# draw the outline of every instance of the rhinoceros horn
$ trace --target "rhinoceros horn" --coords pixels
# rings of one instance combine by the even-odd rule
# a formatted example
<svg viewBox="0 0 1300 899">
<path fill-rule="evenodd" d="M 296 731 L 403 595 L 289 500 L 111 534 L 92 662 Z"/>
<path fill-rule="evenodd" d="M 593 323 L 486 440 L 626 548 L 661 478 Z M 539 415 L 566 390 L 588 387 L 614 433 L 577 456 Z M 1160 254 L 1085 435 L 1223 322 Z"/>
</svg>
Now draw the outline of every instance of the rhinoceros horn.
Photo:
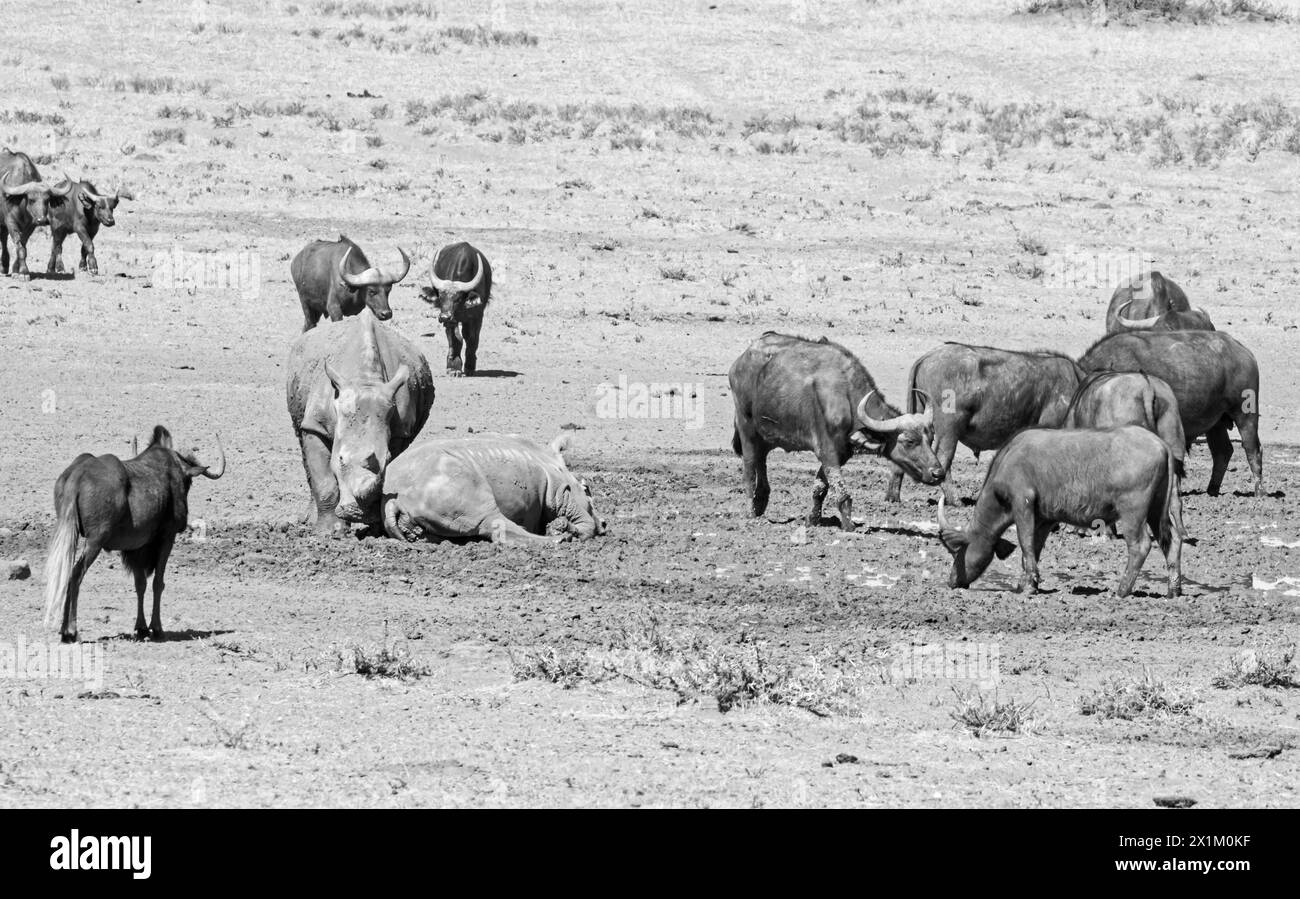
<svg viewBox="0 0 1300 899">
<path fill-rule="evenodd" d="M 872 389 L 859 403 L 856 412 L 857 417 L 862 427 L 868 430 L 880 433 L 899 432 L 916 428 L 927 428 L 933 423 L 933 413 L 931 405 L 927 403 L 924 413 L 907 413 L 888 419 L 882 420 L 873 418 L 866 413 L 866 406 L 869 398 L 878 391 Z"/>
</svg>

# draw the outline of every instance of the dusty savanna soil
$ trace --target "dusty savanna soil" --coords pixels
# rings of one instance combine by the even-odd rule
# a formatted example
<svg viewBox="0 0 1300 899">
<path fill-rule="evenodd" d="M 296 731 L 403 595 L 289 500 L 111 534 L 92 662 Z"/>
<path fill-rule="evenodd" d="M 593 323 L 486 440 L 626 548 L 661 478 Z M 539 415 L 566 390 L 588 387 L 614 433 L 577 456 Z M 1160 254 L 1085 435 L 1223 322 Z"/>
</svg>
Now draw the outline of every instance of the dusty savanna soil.
<svg viewBox="0 0 1300 899">
<path fill-rule="evenodd" d="M 98 242 L 101 275 L 1 283 L 0 559 L 27 558 L 34 576 L 0 586 L 0 642 L 46 640 L 41 595 L 53 480 L 79 451 L 120 453 L 156 422 L 210 454 L 219 431 L 230 455 L 227 477 L 193 485 L 190 518 L 203 526 L 174 551 L 163 606 L 165 643 L 133 641 L 134 595 L 118 560 L 101 556 L 82 591 L 81 634 L 108 653 L 104 686 L 32 678 L 0 680 L 0 805 L 809 805 L 1140 806 L 1181 795 L 1207 806 L 1295 806 L 1300 775 L 1300 691 L 1210 684 L 1243 649 L 1276 659 L 1297 638 L 1300 534 L 1300 371 L 1296 366 L 1297 25 L 1089 25 L 1086 19 L 1013 16 L 1010 3 L 669 3 L 656 6 L 507 1 L 483 13 L 473 4 L 145 3 L 58 3 L 34 16 L 53 37 L 1 52 L 3 140 L 36 156 L 41 167 L 135 190 Z M 1110 284 L 1052 285 L 1054 259 L 1144 253 L 1259 358 L 1267 496 L 1253 497 L 1239 449 L 1221 497 L 1204 496 L 1209 455 L 1198 446 L 1186 481 L 1186 596 L 1166 600 L 1158 550 L 1130 599 L 1114 598 L 1123 545 L 1063 532 L 1048 541 L 1041 596 L 1015 594 L 1018 554 L 966 592 L 946 589 L 948 558 L 934 537 L 935 490 L 908 483 L 900 506 L 884 505 L 885 468 L 868 458 L 846 468 L 861 529 L 801 528 L 815 464 L 808 455 L 774 456 L 768 518 L 748 519 L 731 439 L 727 365 L 764 329 L 843 341 L 897 400 L 912 358 L 943 339 L 1080 352 L 1100 335 Z M 570 468 L 588 479 L 611 535 L 542 552 L 313 537 L 299 523 L 308 492 L 284 403 L 285 357 L 301 322 L 287 261 L 306 241 L 344 232 L 387 262 L 400 244 L 418 256 L 411 280 L 393 291 L 394 324 L 422 346 L 439 376 L 427 437 L 497 429 L 548 438 L 571 426 Z M 762 648 L 774 668 L 818 662 L 851 678 L 850 707 L 825 716 L 777 703 L 719 704 L 618 679 L 514 680 L 512 661 L 615 647 L 649 620 L 732 653 Z M 498 274 L 475 379 L 442 376 L 443 338 L 415 288 L 434 246 L 458 238 L 480 246 Z M 1030 705 L 1027 729 L 976 736 L 951 716 L 976 682 L 900 674 L 898 644 L 997 646 L 1000 679 L 986 700 Z M 598 385 L 680 382 L 699 404 L 689 421 L 598 416 Z M 1080 712 L 1106 679 L 1134 685 L 1146 676 L 1194 699 L 1190 709 L 1124 721 Z M 180 252 L 257 267 L 248 285 L 167 285 L 157 257 Z M 371 658 L 384 642 L 418 671 L 406 680 L 357 674 L 355 649 Z M 970 498 L 988 461 L 961 452 L 954 475 Z M 32 238 L 31 267 L 44 272 L 49 237 Z"/>
</svg>

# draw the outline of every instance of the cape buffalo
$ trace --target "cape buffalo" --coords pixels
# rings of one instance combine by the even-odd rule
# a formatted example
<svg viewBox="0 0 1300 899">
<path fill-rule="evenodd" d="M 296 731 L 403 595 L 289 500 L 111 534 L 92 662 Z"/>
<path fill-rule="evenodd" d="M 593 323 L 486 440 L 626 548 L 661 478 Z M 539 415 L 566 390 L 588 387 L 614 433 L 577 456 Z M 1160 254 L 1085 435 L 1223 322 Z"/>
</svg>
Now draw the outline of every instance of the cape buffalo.
<svg viewBox="0 0 1300 899">
<path fill-rule="evenodd" d="M 1145 427 L 1165 440 L 1174 456 L 1176 474 L 1180 479 L 1184 474 L 1184 462 L 1187 444 L 1176 397 L 1170 385 L 1159 377 L 1135 372 L 1105 372 L 1092 373 L 1080 385 L 1070 403 L 1062 426 L 1068 428 L 1107 429 L 1129 424 Z"/>
<path fill-rule="evenodd" d="M 564 436 L 545 446 L 520 436 L 487 434 L 422 442 L 393 461 L 384 478 L 384 528 L 390 536 L 405 540 L 490 538 L 493 542 L 520 544 L 557 542 L 571 538 L 587 539 L 606 533 L 605 521 L 596 515 L 587 486 L 568 471 L 563 456 Z M 560 533 L 547 537 L 548 528 Z"/>
<path fill-rule="evenodd" d="M 1120 526 L 1128 549 L 1128 565 L 1117 586 L 1117 595 L 1128 596 L 1151 548 L 1151 534 L 1156 536 L 1167 563 L 1169 597 L 1181 595 L 1180 562 L 1183 532 L 1173 455 L 1163 440 L 1144 428 L 1130 425 L 1108 430 L 1026 429 L 1012 438 L 995 456 L 973 511 L 971 524 L 964 530 L 949 526 L 941 498 L 938 514 L 941 540 L 955 558 L 949 586 L 964 589 L 981 576 L 995 554 L 1004 560 L 1016 547 L 1000 537 L 1014 522 L 1022 555 L 1023 578 L 1019 589 L 1035 594 L 1039 586 L 1038 558 L 1047 538 L 1058 522 L 1087 528 L 1099 521 Z"/>
<path fill-rule="evenodd" d="M 421 288 L 421 298 L 437 308 L 439 322 L 444 326 L 449 348 L 446 366 L 447 372 L 454 377 L 474 374 L 477 366 L 477 352 L 483 316 L 490 299 L 492 280 L 491 266 L 478 250 L 469 244 L 462 242 L 443 247 L 436 255 L 431 270 L 432 287 Z M 462 341 L 464 346 L 464 360 L 461 359 Z"/>
<path fill-rule="evenodd" d="M 47 266 L 47 274 L 65 273 L 61 254 L 64 241 L 69 234 L 76 234 L 81 243 L 79 270 L 97 276 L 98 268 L 93 241 L 101 225 L 112 228 L 115 224 L 114 211 L 121 200 L 135 200 L 132 194 L 119 188 L 113 194 L 100 194 L 92 183 L 85 181 L 72 182 L 70 191 L 63 197 L 51 196 L 47 207 L 52 240 L 51 254 Z"/>
<path fill-rule="evenodd" d="M 1204 433 L 1214 462 L 1206 493 L 1217 496 L 1233 450 L 1228 431 L 1235 426 L 1239 431 L 1253 477 L 1255 494 L 1263 492 L 1262 451 L 1258 435 L 1259 403 L 1259 376 L 1257 360 L 1247 348 L 1223 331 L 1179 331 L 1171 332 L 1131 331 L 1109 335 L 1093 345 L 1079 361 L 1085 371 L 1129 371 L 1150 374 L 1166 381 L 1175 395 L 1187 445 Z"/>
<path fill-rule="evenodd" d="M 163 635 L 159 610 L 166 567 L 176 536 L 188 527 L 188 491 L 196 474 L 216 480 L 224 474 L 226 462 L 223 449 L 216 472 L 199 461 L 193 452 L 176 452 L 168 429 L 156 425 L 148 447 L 133 458 L 124 461 L 113 455 L 80 454 L 57 479 L 54 494 L 57 521 L 46 562 L 46 625 L 61 606 L 62 615 L 61 636 L 64 643 L 77 641 L 77 607 L 81 581 L 101 550 L 121 551 L 124 567 L 133 574 L 137 598 L 136 636 L 159 640 Z M 153 607 L 147 630 L 144 617 L 144 591 L 152 574 Z"/>
<path fill-rule="evenodd" d="M 766 465 L 767 455 L 774 447 L 789 451 L 812 450 L 821 462 L 813 489 L 813 503 L 807 519 L 810 525 L 820 524 L 823 503 L 828 494 L 838 509 L 841 529 L 852 531 L 851 499 L 841 477 L 841 467 L 854 453 L 855 445 L 889 459 L 912 477 L 927 484 L 938 484 L 944 473 L 931 448 L 933 408 L 927 403 L 921 413 L 905 414 L 887 403 L 865 367 L 846 349 L 825 339 L 814 341 L 768 331 L 750 345 L 730 367 L 729 380 L 735 404 L 734 452 L 743 457 L 745 489 L 755 517 L 764 515 L 770 493 Z"/>
<path fill-rule="evenodd" d="M 1120 309 L 1127 309 L 1127 314 L 1134 319 L 1158 316 L 1170 311 L 1181 312 L 1191 311 L 1186 295 L 1179 286 L 1155 270 L 1135 276 L 1128 284 L 1117 287 L 1113 293 L 1107 312 L 1106 329 L 1107 334 L 1123 330 L 1123 326 L 1119 321 Z"/>
<path fill-rule="evenodd" d="M 418 348 L 365 309 L 357 316 L 322 325 L 297 337 L 288 359 L 287 405 L 300 447 L 312 497 L 307 520 L 321 533 L 347 531 L 346 520 L 378 523 L 382 481 L 388 463 L 411 444 L 427 420 L 435 395 L 429 364 Z"/>
<path fill-rule="evenodd" d="M 304 332 L 313 328 L 324 314 L 336 322 L 347 316 L 356 316 L 364 308 L 370 309 L 379 321 L 386 321 L 393 316 L 388 302 L 392 286 L 404 279 L 409 271 L 411 262 L 404 250 L 397 248 L 403 265 L 397 273 L 370 264 L 361 248 L 347 237 L 341 234 L 336 242 L 317 240 L 307 245 L 291 261 L 290 270 L 304 314 Z"/>
<path fill-rule="evenodd" d="M 28 155 L 0 147 L 0 273 L 28 275 L 27 256 L 27 243 L 35 228 L 48 224 L 48 202 L 51 198 L 65 197 L 73 187 L 66 175 L 60 182 L 52 185 L 41 180 L 41 176 Z M 8 241 L 11 234 L 14 242 L 13 264 L 11 269 Z"/>
<path fill-rule="evenodd" d="M 934 452 L 947 476 L 942 483 L 943 494 L 950 503 L 958 502 L 950 468 L 959 442 L 976 453 L 998 449 L 1015 433 L 1027 427 L 1058 427 L 1063 420 L 1067 406 L 1084 375 L 1071 359 L 1061 354 L 1045 351 L 1024 352 L 948 342 L 920 357 L 911 368 L 908 381 L 909 411 L 915 411 L 913 398 L 923 392 L 934 399 Z M 886 489 L 886 501 L 898 502 L 901 496 L 902 472 L 895 471 Z"/>
<path fill-rule="evenodd" d="M 1115 330 L 1120 331 L 1148 329 L 1158 331 L 1199 330 L 1215 331 L 1214 325 L 1205 310 L 1174 310 L 1140 319 L 1128 318 L 1125 314 L 1128 304 L 1120 309 L 1116 319 L 1118 326 Z"/>
</svg>

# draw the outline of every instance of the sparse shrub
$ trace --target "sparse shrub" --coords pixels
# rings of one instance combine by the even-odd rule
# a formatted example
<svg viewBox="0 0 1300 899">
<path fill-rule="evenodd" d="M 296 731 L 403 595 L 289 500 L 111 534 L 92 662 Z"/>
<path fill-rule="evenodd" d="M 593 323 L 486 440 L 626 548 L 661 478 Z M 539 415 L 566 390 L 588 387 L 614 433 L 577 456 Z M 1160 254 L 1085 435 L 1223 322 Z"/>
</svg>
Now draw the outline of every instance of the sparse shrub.
<svg viewBox="0 0 1300 899">
<path fill-rule="evenodd" d="M 1193 695 L 1175 690 L 1162 681 L 1156 681 L 1149 670 L 1145 670 L 1140 680 L 1125 680 L 1114 678 L 1104 681 L 1099 690 L 1080 699 L 1080 712 L 1085 715 L 1095 715 L 1107 719 L 1132 720 L 1147 717 L 1163 717 L 1189 714 L 1196 700 Z"/>
<path fill-rule="evenodd" d="M 173 143 L 184 145 L 186 140 L 186 133 L 183 128 L 173 127 L 169 128 L 155 129 L 149 132 L 147 137 L 147 141 L 150 146 L 155 147 L 169 143 Z"/>
<path fill-rule="evenodd" d="M 70 78 L 65 74 L 59 74 L 51 77 L 50 81 L 53 88 L 58 91 L 66 91 L 70 86 Z"/>
<path fill-rule="evenodd" d="M 1294 661 L 1296 648 L 1291 646 L 1276 657 L 1266 652 L 1246 651 L 1231 658 L 1225 671 L 1212 680 L 1212 686 L 1221 689 L 1229 689 L 1247 686 L 1258 686 L 1268 688 L 1300 688 Z"/>
<path fill-rule="evenodd" d="M 989 733 L 1024 733 L 1028 728 L 1032 719 L 1033 701 L 1026 704 L 1013 699 L 1003 702 L 994 694 L 991 699 L 978 689 L 972 689 L 964 693 L 955 689 L 956 706 L 949 714 L 959 724 L 965 727 L 977 738 Z"/>
</svg>

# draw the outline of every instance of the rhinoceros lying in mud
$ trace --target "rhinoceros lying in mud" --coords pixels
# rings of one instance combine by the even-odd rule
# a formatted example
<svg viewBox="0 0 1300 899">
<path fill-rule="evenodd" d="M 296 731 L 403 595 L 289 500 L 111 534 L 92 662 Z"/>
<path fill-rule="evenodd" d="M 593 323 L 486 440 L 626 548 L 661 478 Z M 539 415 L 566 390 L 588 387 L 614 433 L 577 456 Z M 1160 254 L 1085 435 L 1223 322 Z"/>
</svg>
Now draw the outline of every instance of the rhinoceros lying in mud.
<svg viewBox="0 0 1300 899">
<path fill-rule="evenodd" d="M 568 471 L 562 453 L 566 441 L 563 435 L 547 446 L 517 435 L 487 434 L 429 441 L 410 448 L 388 467 L 384 483 L 383 524 L 388 535 L 402 540 L 490 538 L 493 542 L 517 544 L 552 543 L 575 537 L 583 539 L 605 534 L 607 524 L 596 515 L 586 486 Z"/>
</svg>

